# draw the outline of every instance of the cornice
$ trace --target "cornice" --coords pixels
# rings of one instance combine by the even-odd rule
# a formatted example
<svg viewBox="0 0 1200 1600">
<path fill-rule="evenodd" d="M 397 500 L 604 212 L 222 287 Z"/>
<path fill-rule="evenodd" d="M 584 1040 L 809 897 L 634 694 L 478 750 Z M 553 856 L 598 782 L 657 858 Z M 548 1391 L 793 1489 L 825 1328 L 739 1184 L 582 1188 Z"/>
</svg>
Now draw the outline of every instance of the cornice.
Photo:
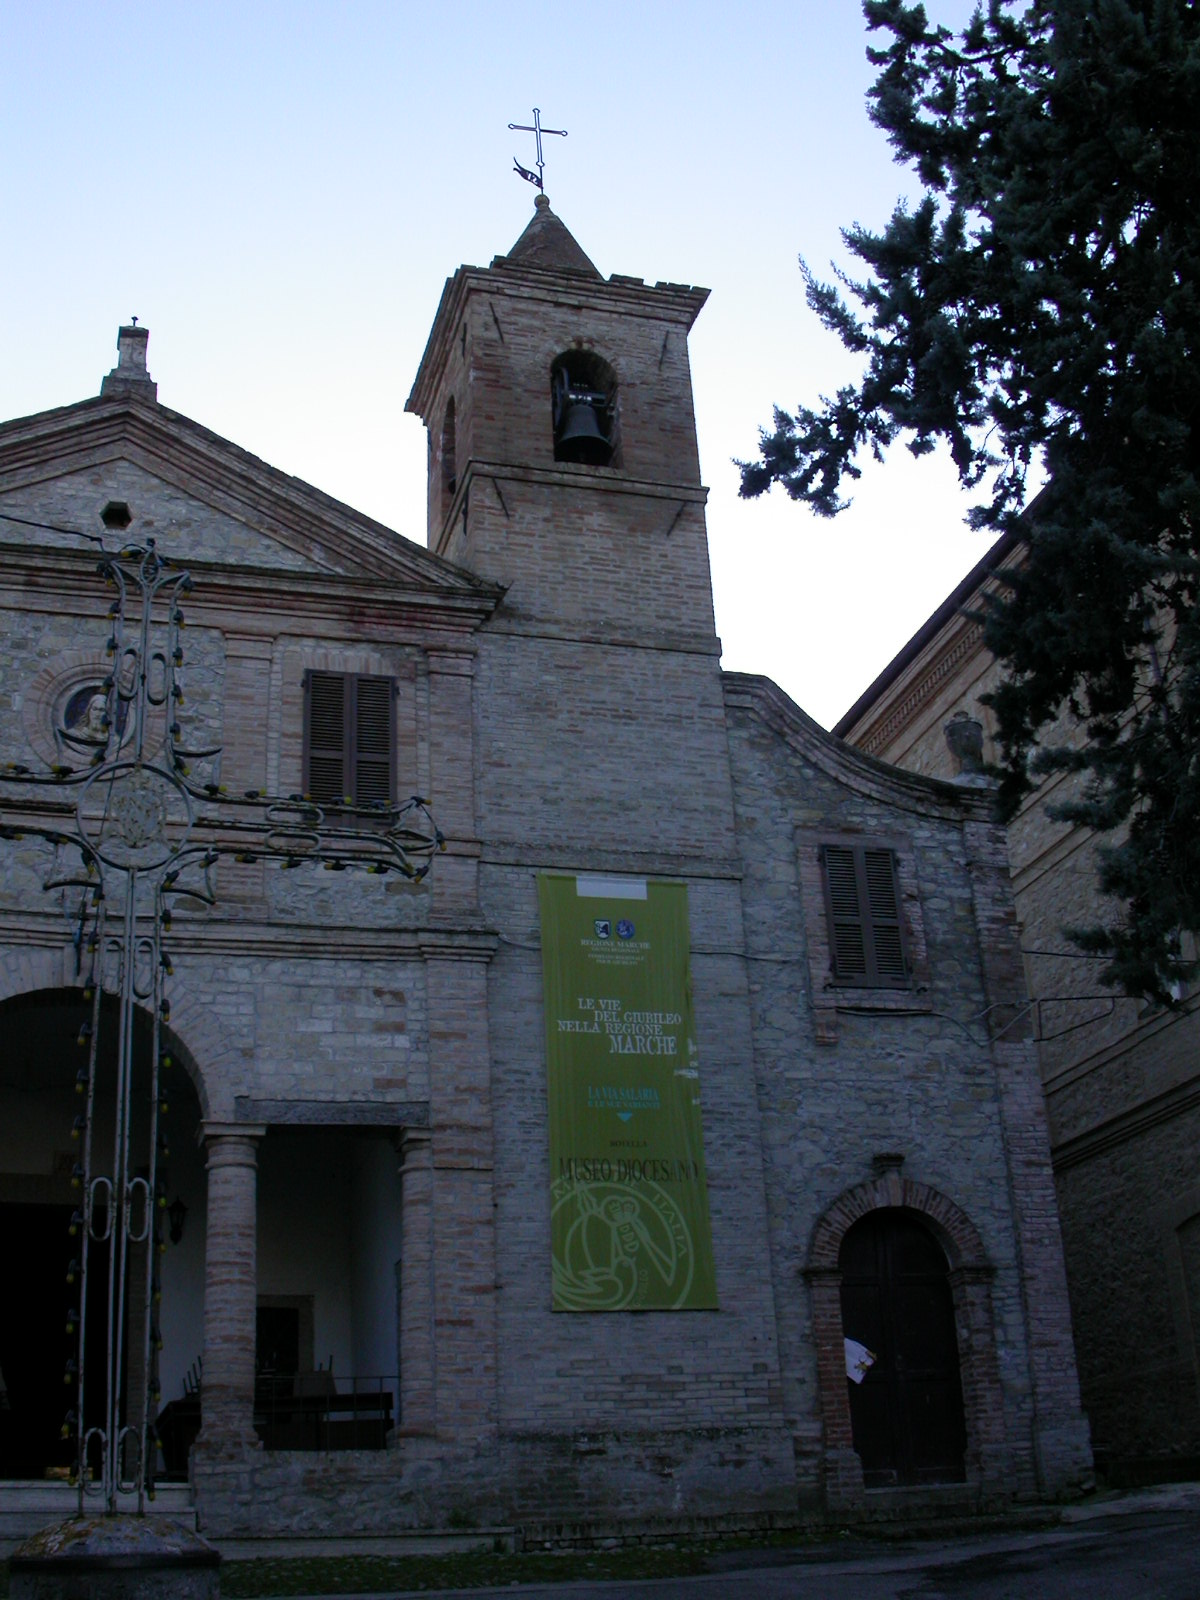
<svg viewBox="0 0 1200 1600">
<path fill-rule="evenodd" d="M 873 756 L 886 747 L 897 733 L 911 726 L 918 713 L 937 696 L 943 686 L 966 662 L 982 657 L 991 660 L 984 647 L 982 626 L 960 613 L 957 618 L 949 620 L 923 654 L 914 659 L 910 671 L 897 678 L 857 723 L 847 725 L 847 734 L 853 732 L 855 746 Z"/>
<path fill-rule="evenodd" d="M 266 1127 L 292 1126 L 345 1127 L 373 1127 L 394 1130 L 416 1128 L 424 1130 L 430 1127 L 429 1100 L 385 1100 L 376 1095 L 369 1099 L 260 1098 L 248 1095 L 234 1096 L 234 1122 L 228 1131 L 246 1133 L 246 1125 Z"/>
<path fill-rule="evenodd" d="M 450 340 L 462 317 L 468 297 L 475 293 L 561 307 L 586 307 L 607 314 L 674 322 L 689 331 L 708 297 L 708 289 L 664 282 L 649 285 L 635 278 L 619 275 L 604 279 L 570 271 L 541 268 L 509 262 L 505 257 L 496 257 L 490 267 L 463 266 L 447 280 L 405 409 L 426 419 L 433 396 L 433 375 L 442 371 L 448 359 Z"/>
<path fill-rule="evenodd" d="M 401 576 L 321 573 L 198 561 L 183 562 L 197 586 L 186 602 L 189 622 L 216 621 L 221 613 L 244 613 L 259 620 L 255 632 L 285 633 L 297 621 L 313 620 L 325 636 L 337 624 L 351 637 L 380 632 L 397 642 L 422 642 L 435 630 L 474 631 L 491 615 L 504 593 L 502 586 L 482 580 L 445 588 L 414 587 Z M 60 609 L 63 595 L 107 599 L 109 592 L 97 572 L 98 552 L 94 546 L 77 550 L 0 541 L 0 603 L 28 607 L 43 596 L 47 608 Z"/>
<path fill-rule="evenodd" d="M 874 729 L 873 718 L 886 714 L 892 692 L 904 674 L 926 654 L 935 662 L 939 659 L 935 647 L 940 635 L 949 635 L 955 620 L 966 620 L 965 607 L 977 605 L 984 590 L 997 588 L 997 572 L 1022 562 L 1030 525 L 1036 517 L 1037 496 L 1023 514 L 1022 523 L 1000 537 L 927 619 L 884 669 L 835 724 L 833 730 L 839 737 L 862 739 L 864 748 Z M 924 698 L 918 686 L 914 707 Z"/>
<path fill-rule="evenodd" d="M 719 659 L 722 652 L 721 640 L 715 635 L 700 636 L 674 631 L 668 627 L 640 631 L 626 629 L 617 624 L 587 628 L 580 623 L 560 624 L 553 617 L 525 611 L 515 616 L 511 610 L 500 609 L 486 630 L 489 636 L 501 635 L 560 643 L 580 644 L 610 649 L 636 649 L 674 655 L 698 656 Z"/>
<path fill-rule="evenodd" d="M 690 881 L 739 881 L 745 875 L 742 860 L 736 853 L 725 856 L 697 855 L 627 846 L 611 848 L 562 840 L 527 838 L 508 840 L 492 837 L 483 845 L 480 858 L 481 866 L 513 867 L 531 872 L 558 871 L 573 873 L 611 873 L 666 879 L 684 879 Z"/>
<path fill-rule="evenodd" d="M 1115 1114 L 1088 1130 L 1071 1138 L 1052 1148 L 1051 1159 L 1053 1170 L 1059 1173 L 1112 1149 L 1165 1122 L 1173 1122 L 1184 1114 L 1200 1105 L 1200 1077 L 1195 1076 L 1138 1105 Z"/>
<path fill-rule="evenodd" d="M 482 927 L 425 926 L 420 928 L 342 927 L 335 924 L 280 924 L 254 921 L 252 917 L 189 919 L 179 915 L 174 922 L 169 944 L 185 984 L 187 957 L 231 956 L 262 960 L 281 959 L 377 962 L 427 960 L 433 958 L 489 962 L 498 946 L 498 935 Z M 62 914 L 6 909 L 0 912 L 0 945 L 68 949 L 71 942 Z"/>
<path fill-rule="evenodd" d="M 464 470 L 464 483 L 472 477 L 599 493 L 609 493 L 706 506 L 709 489 L 701 484 L 632 478 L 617 468 L 561 464 L 544 468 L 518 462 L 501 462 L 470 458 Z M 455 498 L 456 504 L 463 491 L 461 487 Z M 453 520 L 453 507 L 447 521 Z"/>
<path fill-rule="evenodd" d="M 790 747 L 834 780 L 861 794 L 912 813 L 959 821 L 993 821 L 993 792 L 917 775 L 878 761 L 828 732 L 801 710 L 773 681 L 763 676 L 724 672 L 723 679 L 726 706 L 750 712 Z"/>
</svg>

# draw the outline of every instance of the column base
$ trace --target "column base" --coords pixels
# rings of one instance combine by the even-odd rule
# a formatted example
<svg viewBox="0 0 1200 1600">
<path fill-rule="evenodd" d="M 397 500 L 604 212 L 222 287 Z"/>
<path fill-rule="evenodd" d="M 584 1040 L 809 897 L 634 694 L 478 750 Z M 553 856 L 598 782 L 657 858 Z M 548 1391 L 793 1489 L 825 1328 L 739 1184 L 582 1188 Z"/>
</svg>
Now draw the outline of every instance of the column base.
<svg viewBox="0 0 1200 1600">
<path fill-rule="evenodd" d="M 853 1449 L 832 1449 L 826 1451 L 824 1461 L 824 1488 L 826 1508 L 831 1512 L 842 1513 L 861 1510 L 865 1502 L 865 1488 L 861 1460 Z"/>
<path fill-rule="evenodd" d="M 12 1600 L 67 1600 L 84 1593 L 92 1600 L 219 1600 L 219 1553 L 190 1528 L 164 1518 L 119 1514 L 69 1519 L 45 1529 L 24 1542 L 10 1558 L 9 1594 Z"/>
<path fill-rule="evenodd" d="M 261 1453 L 263 1449 L 262 1440 L 253 1428 L 232 1425 L 225 1427 L 202 1427 L 192 1446 L 189 1460 L 210 1461 L 225 1463 L 244 1460 Z"/>
</svg>

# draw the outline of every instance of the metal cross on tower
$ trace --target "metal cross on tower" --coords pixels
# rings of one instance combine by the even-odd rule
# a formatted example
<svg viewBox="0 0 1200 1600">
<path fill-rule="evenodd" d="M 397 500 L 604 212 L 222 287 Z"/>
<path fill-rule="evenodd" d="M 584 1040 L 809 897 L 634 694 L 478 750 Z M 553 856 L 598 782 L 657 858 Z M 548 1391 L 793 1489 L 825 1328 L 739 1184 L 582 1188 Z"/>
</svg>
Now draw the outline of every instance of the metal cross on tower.
<svg viewBox="0 0 1200 1600">
<path fill-rule="evenodd" d="M 82 1105 L 72 1132 L 81 1149 L 71 1178 L 80 1198 L 70 1226 L 80 1245 L 67 1273 L 80 1298 L 67 1317 L 77 1348 L 65 1377 L 76 1393 L 62 1435 L 72 1440 L 81 1514 L 86 1493 L 103 1495 L 107 1511 L 116 1511 L 118 1493 L 153 1494 L 156 1436 L 159 1267 L 166 1196 L 159 1170 L 160 1114 L 167 1107 L 163 1076 L 173 1063 L 164 1032 L 171 1011 L 165 983 L 173 968 L 166 942 L 176 900 L 215 903 L 213 868 L 221 856 L 277 862 L 285 869 L 312 863 L 422 879 L 443 841 L 424 801 L 415 797 L 402 804 L 315 803 L 302 795 L 230 794 L 213 779 L 220 747 L 188 748 L 182 735 L 184 598 L 193 585 L 188 574 L 161 556 L 150 538 L 103 555 L 97 571 L 117 593 L 109 609 L 108 673 L 70 725 L 54 728 L 58 759 L 46 770 L 10 763 L 1 770 L 0 838 L 38 837 L 55 848 L 43 889 L 61 891 L 72 922 L 88 1015 L 78 1036 L 87 1058 L 75 1076 Z M 94 1138 L 102 996 L 115 1001 L 117 1039 L 113 1142 L 107 1159 Z M 89 1305 L 99 1297 L 104 1308 L 103 1405 L 87 1392 Z M 140 1006 L 151 1018 L 149 1057 L 135 1020 Z"/>
<path fill-rule="evenodd" d="M 540 122 L 540 109 L 534 106 L 533 113 L 534 121 L 532 125 L 508 124 L 509 130 L 534 132 L 536 141 L 536 165 L 538 170 L 536 174 L 523 166 L 514 158 L 514 169 L 517 174 L 537 187 L 544 194 L 544 164 L 542 148 L 542 135 L 546 134 L 567 137 L 567 130 L 545 129 Z"/>
</svg>

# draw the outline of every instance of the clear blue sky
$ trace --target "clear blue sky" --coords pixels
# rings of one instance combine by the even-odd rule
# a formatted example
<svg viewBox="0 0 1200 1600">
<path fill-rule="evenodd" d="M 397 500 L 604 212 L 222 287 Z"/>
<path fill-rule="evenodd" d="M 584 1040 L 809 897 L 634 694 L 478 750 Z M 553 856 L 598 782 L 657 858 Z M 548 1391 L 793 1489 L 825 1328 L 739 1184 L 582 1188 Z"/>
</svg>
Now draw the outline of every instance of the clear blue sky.
<svg viewBox="0 0 1200 1600">
<path fill-rule="evenodd" d="M 819 721 L 834 721 L 986 548 L 962 523 L 966 505 L 945 462 L 914 463 L 902 449 L 864 479 L 851 512 L 823 523 L 776 493 L 763 503 L 739 502 L 731 457 L 750 454 L 773 405 L 812 400 L 856 373 L 804 306 L 797 254 L 819 268 L 846 259 L 837 229 L 856 220 L 879 226 L 911 182 L 865 114 L 867 35 L 855 0 L 793 0 L 793 4 L 558 4 L 260 3 L 127 3 L 0 0 L 0 194 L 6 231 L 0 261 L 0 417 L 23 415 L 92 395 L 114 362 L 117 325 L 135 314 L 150 330 L 149 363 L 162 401 L 423 543 L 425 436 L 403 409 L 444 280 L 461 261 L 482 265 L 511 246 L 529 218 L 535 191 L 510 173 L 513 154 L 532 164 L 532 140 L 506 130 L 538 107 L 568 138 L 546 140 L 546 193 L 601 271 L 704 284 L 713 291 L 691 340 L 698 426 L 709 511 L 717 618 L 728 667 L 769 673 Z M 931 15 L 960 26 L 972 8 L 965 0 L 930 0 Z"/>
</svg>

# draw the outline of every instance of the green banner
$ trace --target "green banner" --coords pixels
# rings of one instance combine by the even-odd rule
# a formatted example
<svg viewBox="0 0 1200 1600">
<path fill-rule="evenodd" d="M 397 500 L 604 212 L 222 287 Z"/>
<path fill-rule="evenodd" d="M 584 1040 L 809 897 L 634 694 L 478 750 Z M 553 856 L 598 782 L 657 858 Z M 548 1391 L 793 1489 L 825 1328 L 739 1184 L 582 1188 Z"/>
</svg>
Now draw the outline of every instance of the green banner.
<svg viewBox="0 0 1200 1600">
<path fill-rule="evenodd" d="M 716 1308 L 717 1304 L 702 1137 L 698 1063 L 692 1014 L 686 886 L 629 878 L 541 875 L 539 881 L 548 1071 L 553 1307 L 565 1311 Z"/>
</svg>

